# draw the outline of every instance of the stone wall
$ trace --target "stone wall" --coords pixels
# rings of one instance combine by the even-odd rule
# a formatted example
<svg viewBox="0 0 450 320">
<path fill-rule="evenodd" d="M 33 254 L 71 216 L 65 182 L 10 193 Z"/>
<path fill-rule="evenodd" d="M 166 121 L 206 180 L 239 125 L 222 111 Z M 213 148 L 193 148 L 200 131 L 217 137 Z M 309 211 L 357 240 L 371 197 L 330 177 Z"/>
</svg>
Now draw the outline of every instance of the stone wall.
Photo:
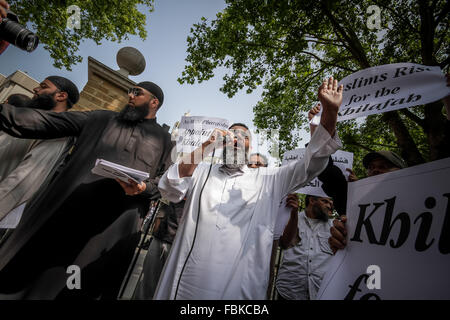
<svg viewBox="0 0 450 320">
<path fill-rule="evenodd" d="M 32 97 L 33 95 L 33 89 L 39 85 L 39 82 L 34 79 L 27 74 L 19 70 L 18 70 L 2 80 L 0 86 L 0 103 L 3 103 L 10 95 L 15 94 L 23 94 Z"/>
<path fill-rule="evenodd" d="M 116 111 L 120 111 L 128 101 L 127 89 L 135 85 L 135 82 L 134 82 L 118 72 L 104 65 L 91 57 L 88 58 L 88 81 L 80 94 L 80 100 L 71 110 L 92 110 L 103 109 Z"/>
</svg>

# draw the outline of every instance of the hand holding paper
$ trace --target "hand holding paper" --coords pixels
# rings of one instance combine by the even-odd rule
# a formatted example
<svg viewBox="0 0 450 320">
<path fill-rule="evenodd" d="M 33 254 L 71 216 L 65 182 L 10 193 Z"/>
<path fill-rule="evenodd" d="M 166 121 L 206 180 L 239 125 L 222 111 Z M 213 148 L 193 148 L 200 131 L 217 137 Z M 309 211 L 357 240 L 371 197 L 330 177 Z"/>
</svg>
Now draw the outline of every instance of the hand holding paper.
<svg viewBox="0 0 450 320">
<path fill-rule="evenodd" d="M 308 118 L 310 126 L 311 136 L 313 135 L 316 128 L 320 123 L 321 113 L 321 107 L 320 103 L 317 103 L 316 106 L 311 109 L 310 110 L 308 113 Z"/>
<path fill-rule="evenodd" d="M 333 223 L 334 226 L 330 229 L 331 236 L 329 240 L 330 247 L 335 254 L 338 249 L 344 249 L 347 243 L 346 241 L 347 233 L 347 232 L 345 224 L 347 220 L 346 216 L 341 216 L 339 220 L 337 219 L 334 220 Z"/>
<path fill-rule="evenodd" d="M 146 184 L 143 182 L 139 183 L 139 184 L 134 181 L 131 179 L 129 179 L 129 183 L 126 183 L 118 179 L 115 179 L 121 186 L 124 190 L 126 194 L 131 196 L 140 194 L 141 193 L 146 190 Z"/>
</svg>

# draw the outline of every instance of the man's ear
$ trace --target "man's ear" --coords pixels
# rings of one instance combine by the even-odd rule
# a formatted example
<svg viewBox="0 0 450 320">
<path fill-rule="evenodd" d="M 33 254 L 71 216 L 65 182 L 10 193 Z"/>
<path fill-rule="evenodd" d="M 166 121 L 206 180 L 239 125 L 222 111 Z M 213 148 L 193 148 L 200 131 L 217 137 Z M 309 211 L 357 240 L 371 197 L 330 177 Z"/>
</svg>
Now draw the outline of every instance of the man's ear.
<svg viewBox="0 0 450 320">
<path fill-rule="evenodd" d="M 149 103 L 150 108 L 156 111 L 157 109 L 158 111 L 159 101 L 157 98 L 153 98 L 155 99 L 152 99 Z"/>
<path fill-rule="evenodd" d="M 67 92 L 57 92 L 55 96 L 55 100 L 58 102 L 62 102 L 68 100 L 68 96 Z"/>
</svg>

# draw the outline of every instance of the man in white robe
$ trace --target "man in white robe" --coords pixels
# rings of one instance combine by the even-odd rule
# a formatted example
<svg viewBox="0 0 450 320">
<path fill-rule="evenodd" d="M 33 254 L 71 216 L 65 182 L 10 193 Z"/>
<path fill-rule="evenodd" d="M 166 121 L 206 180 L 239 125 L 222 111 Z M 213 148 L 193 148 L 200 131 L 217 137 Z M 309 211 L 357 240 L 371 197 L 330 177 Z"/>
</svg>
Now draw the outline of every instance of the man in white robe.
<svg viewBox="0 0 450 320">
<path fill-rule="evenodd" d="M 342 86 L 337 87 L 337 81 L 330 78 L 321 85 L 318 95 L 324 109 L 321 121 L 307 148 L 303 159 L 280 168 L 266 168 L 250 169 L 245 165 L 227 164 L 222 165 L 196 164 L 194 152 L 191 157 L 171 166 L 159 182 L 159 189 L 163 197 L 173 202 L 178 202 L 187 196 L 183 216 L 169 256 L 161 276 L 154 299 L 211 299 L 215 300 L 230 299 L 265 299 L 269 276 L 269 268 L 274 228 L 280 201 L 288 194 L 303 186 L 319 174 L 327 165 L 329 156 L 342 146 L 335 132 L 338 110 L 342 100 Z M 217 130 L 202 147 L 202 156 L 207 156 L 206 149 L 224 140 L 217 138 L 229 133 Z M 246 129 L 239 125 L 230 129 Z M 247 153 L 249 142 L 247 138 L 245 144 Z M 235 136 L 234 143 L 235 153 L 237 148 Z"/>
</svg>

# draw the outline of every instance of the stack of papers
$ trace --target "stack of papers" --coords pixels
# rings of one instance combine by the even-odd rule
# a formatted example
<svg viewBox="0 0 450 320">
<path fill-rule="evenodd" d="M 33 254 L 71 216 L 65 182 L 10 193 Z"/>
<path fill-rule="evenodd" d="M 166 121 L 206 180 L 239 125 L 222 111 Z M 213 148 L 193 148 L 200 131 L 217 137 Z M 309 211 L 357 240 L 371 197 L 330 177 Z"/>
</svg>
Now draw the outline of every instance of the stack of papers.
<svg viewBox="0 0 450 320">
<path fill-rule="evenodd" d="M 97 159 L 95 167 L 90 171 L 93 173 L 108 178 L 119 179 L 124 182 L 129 183 L 129 179 L 133 180 L 138 184 L 145 180 L 149 178 L 149 173 L 137 170 L 114 163 L 101 159 Z"/>
</svg>

